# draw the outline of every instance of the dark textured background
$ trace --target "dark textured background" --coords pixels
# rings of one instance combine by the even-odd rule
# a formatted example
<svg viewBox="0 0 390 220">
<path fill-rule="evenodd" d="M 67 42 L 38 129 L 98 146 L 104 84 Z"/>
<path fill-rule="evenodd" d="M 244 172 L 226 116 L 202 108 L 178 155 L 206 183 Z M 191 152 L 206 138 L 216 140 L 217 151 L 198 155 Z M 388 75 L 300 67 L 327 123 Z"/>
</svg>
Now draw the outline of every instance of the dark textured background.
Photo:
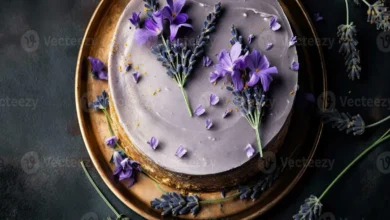
<svg viewBox="0 0 390 220">
<path fill-rule="evenodd" d="M 87 24 L 98 2 L 97 0 L 0 0 L 0 7 L 0 203 L 0 219 L 56 219 L 87 220 L 104 219 L 108 216 L 114 216 L 89 183 L 79 164 L 80 159 L 86 161 L 93 177 L 103 191 L 118 210 L 134 219 L 142 219 L 124 205 L 109 191 L 92 166 L 78 128 L 74 97 L 74 75 L 78 50 Z M 358 26 L 363 69 L 361 80 L 354 82 L 348 80 L 344 70 L 343 59 L 338 53 L 336 34 L 337 26 L 345 21 L 345 8 L 343 0 L 304 0 L 305 6 L 310 13 L 319 12 L 324 16 L 325 20 L 316 24 L 320 37 L 335 41 L 333 47 L 324 45 L 328 71 L 329 87 L 336 97 L 335 103 L 337 108 L 352 114 L 360 113 L 368 124 L 389 115 L 390 102 L 380 106 L 372 106 L 355 104 L 343 105 L 340 99 L 349 98 L 355 100 L 380 98 L 390 100 L 389 76 L 390 66 L 390 54 L 383 45 L 377 45 L 378 32 L 373 25 L 366 23 L 366 7 L 351 7 L 351 18 Z M 390 156 L 390 143 L 385 143 L 374 150 L 341 179 L 323 200 L 324 211 L 332 213 L 337 219 L 354 220 L 390 219 L 389 205 L 390 187 L 390 174 L 386 174 L 386 169 L 377 164 L 385 152 Z M 338 173 L 360 152 L 390 127 L 390 122 L 367 131 L 362 137 L 348 136 L 326 127 L 316 158 L 334 160 L 334 167 L 330 170 L 324 167 L 311 168 L 295 189 L 262 219 L 290 219 L 305 198 L 312 194 L 319 195 Z M 31 44 L 27 46 L 25 37 L 32 34 L 27 30 L 34 30 L 39 38 L 39 45 L 36 38 L 29 38 Z M 38 46 L 35 51 L 29 52 L 28 46 Z"/>
</svg>

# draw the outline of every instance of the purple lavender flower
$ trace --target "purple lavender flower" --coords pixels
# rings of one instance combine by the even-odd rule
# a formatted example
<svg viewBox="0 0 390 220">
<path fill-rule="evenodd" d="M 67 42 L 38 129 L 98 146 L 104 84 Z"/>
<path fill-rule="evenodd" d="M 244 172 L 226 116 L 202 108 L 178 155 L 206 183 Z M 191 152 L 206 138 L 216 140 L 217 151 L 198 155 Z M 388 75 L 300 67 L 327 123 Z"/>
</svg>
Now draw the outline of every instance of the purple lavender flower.
<svg viewBox="0 0 390 220">
<path fill-rule="evenodd" d="M 232 79 L 235 89 L 239 91 L 243 89 L 244 85 L 241 75 L 240 69 L 241 69 L 245 66 L 245 62 L 244 61 L 247 54 L 241 56 L 242 50 L 242 45 L 238 42 L 232 46 L 230 53 L 229 54 L 226 50 L 222 50 L 218 56 L 219 63 L 215 67 L 218 73 L 222 75 L 223 74 L 231 74 Z"/>
<path fill-rule="evenodd" d="M 181 13 L 182 8 L 185 4 L 186 0 L 167 0 L 168 6 L 166 6 L 162 9 L 162 13 L 163 19 L 167 19 L 170 23 L 170 39 L 172 42 L 175 38 L 180 27 L 187 27 L 192 28 L 192 25 L 185 23 L 188 19 L 188 15 L 185 13 Z"/>
<path fill-rule="evenodd" d="M 268 43 L 266 46 L 266 50 L 268 50 L 272 49 L 273 45 L 273 43 Z"/>
<path fill-rule="evenodd" d="M 276 31 L 280 29 L 281 27 L 281 26 L 277 21 L 278 18 L 276 16 L 272 16 L 272 18 L 270 20 L 270 28 L 274 31 Z"/>
<path fill-rule="evenodd" d="M 222 116 L 222 118 L 226 118 L 232 111 L 233 110 L 225 110 L 225 111 Z"/>
<path fill-rule="evenodd" d="M 175 156 L 180 157 L 178 158 L 182 158 L 187 152 L 187 150 L 181 145 L 180 145 L 177 150 L 175 154 Z"/>
<path fill-rule="evenodd" d="M 206 122 L 206 129 L 209 130 L 213 125 L 213 124 L 211 119 L 207 119 Z"/>
<path fill-rule="evenodd" d="M 222 74 L 217 71 L 213 71 L 215 72 L 211 72 L 209 78 L 210 83 L 212 83 L 216 82 L 219 78 L 223 77 Z"/>
<path fill-rule="evenodd" d="M 248 44 L 251 44 L 253 39 L 256 37 L 252 34 L 251 33 L 248 37 Z"/>
<path fill-rule="evenodd" d="M 159 140 L 157 138 L 153 137 L 151 137 L 151 140 L 147 142 L 148 146 L 149 144 L 150 146 L 153 150 L 156 150 L 158 146 L 159 142 Z"/>
<path fill-rule="evenodd" d="M 200 116 L 204 114 L 205 112 L 205 110 L 202 105 L 198 105 L 194 112 L 195 115 Z"/>
<path fill-rule="evenodd" d="M 292 36 L 289 42 L 289 47 L 290 47 L 294 46 L 297 42 L 297 37 L 296 36 Z"/>
<path fill-rule="evenodd" d="M 204 67 L 208 67 L 212 65 L 213 63 L 213 62 L 208 56 L 204 56 L 203 59 L 203 65 Z"/>
<path fill-rule="evenodd" d="M 118 142 L 118 138 L 115 136 L 114 136 L 107 138 L 105 141 L 106 145 L 107 145 L 112 148 L 116 148 L 115 147 Z"/>
<path fill-rule="evenodd" d="M 211 94 L 210 97 L 210 104 L 213 105 L 217 105 L 219 101 L 220 100 L 218 96 L 214 94 Z"/>
<path fill-rule="evenodd" d="M 320 14 L 321 13 L 314 13 L 314 18 L 316 22 L 318 22 L 324 19 L 323 18 Z"/>
<path fill-rule="evenodd" d="M 127 179 L 129 182 L 129 186 L 127 187 L 131 187 L 136 181 L 136 171 L 141 172 L 141 168 L 139 163 L 137 161 L 131 160 L 128 158 L 123 158 L 121 154 L 119 152 L 115 151 L 113 157 L 114 162 L 116 166 L 114 172 L 114 176 L 118 177 L 120 181 L 123 180 Z"/>
<path fill-rule="evenodd" d="M 299 63 L 295 61 L 294 60 L 291 64 L 291 67 L 290 68 L 295 71 L 298 71 L 299 69 Z"/>
<path fill-rule="evenodd" d="M 161 12 L 156 12 L 153 14 L 153 18 L 150 18 L 146 19 L 145 24 L 145 28 L 140 28 L 136 30 L 135 35 L 135 39 L 138 44 L 144 44 L 149 40 L 154 37 L 158 36 L 162 33 L 163 29 L 163 19 L 161 15 Z"/>
<path fill-rule="evenodd" d="M 105 66 L 103 62 L 100 60 L 96 58 L 89 56 L 88 59 L 90 61 L 92 68 L 92 74 L 93 78 L 103 80 L 108 80 L 107 70 L 106 72 L 105 67 Z"/>
<path fill-rule="evenodd" d="M 251 144 L 249 144 L 245 147 L 245 151 L 246 153 L 248 158 L 251 158 L 255 153 L 255 149 L 253 148 Z"/>
<path fill-rule="evenodd" d="M 138 15 L 135 11 L 134 13 L 133 11 L 132 16 L 129 20 L 136 28 L 138 28 L 140 23 L 140 16 L 141 12 L 138 13 Z"/>
<path fill-rule="evenodd" d="M 135 83 L 138 83 L 140 77 L 140 73 L 138 72 L 136 72 L 132 74 L 133 79 Z"/>
<path fill-rule="evenodd" d="M 273 80 L 271 73 L 272 74 L 277 74 L 279 70 L 275 67 L 270 67 L 270 64 L 266 56 L 261 54 L 260 52 L 254 49 L 251 54 L 248 55 L 245 60 L 246 65 L 250 70 L 250 81 L 248 82 L 248 86 L 253 86 L 257 84 L 260 79 L 261 83 L 264 90 L 266 93 L 269 89 L 270 84 Z"/>
<path fill-rule="evenodd" d="M 103 110 L 108 108 L 109 104 L 109 100 L 107 92 L 104 90 L 103 89 L 102 95 L 98 95 L 96 98 L 96 100 L 89 104 L 90 107 L 95 109 L 96 110 Z"/>
</svg>

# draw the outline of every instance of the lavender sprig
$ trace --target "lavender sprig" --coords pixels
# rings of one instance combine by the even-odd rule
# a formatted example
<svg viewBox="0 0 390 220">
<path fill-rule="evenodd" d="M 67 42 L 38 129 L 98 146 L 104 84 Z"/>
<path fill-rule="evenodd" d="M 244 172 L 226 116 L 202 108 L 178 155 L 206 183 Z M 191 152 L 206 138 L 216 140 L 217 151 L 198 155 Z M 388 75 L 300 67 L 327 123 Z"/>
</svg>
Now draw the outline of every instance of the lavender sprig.
<svg viewBox="0 0 390 220">
<path fill-rule="evenodd" d="M 199 213 L 200 209 L 199 199 L 196 195 L 192 196 L 184 196 L 181 194 L 174 192 L 168 192 L 164 194 L 163 194 L 160 199 L 156 198 L 155 199 L 151 201 L 151 204 L 152 208 L 159 209 L 163 209 L 162 216 L 166 216 L 170 214 L 174 216 L 187 214 L 191 212 L 193 216 L 195 216 Z"/>
<path fill-rule="evenodd" d="M 144 1 L 144 5 L 146 13 L 147 13 L 148 17 L 152 17 L 153 16 L 153 12 L 157 11 L 158 7 L 159 7 L 158 2 L 157 0 L 142 0 Z"/>
<path fill-rule="evenodd" d="M 372 24 L 376 24 L 378 30 L 381 30 L 386 31 L 390 30 L 390 21 L 388 11 L 388 7 L 385 7 L 385 1 L 383 0 L 379 0 L 377 1 L 373 4 L 368 3 L 366 0 L 362 0 L 362 2 L 368 6 L 367 17 L 367 22 L 371 23 Z"/>
</svg>

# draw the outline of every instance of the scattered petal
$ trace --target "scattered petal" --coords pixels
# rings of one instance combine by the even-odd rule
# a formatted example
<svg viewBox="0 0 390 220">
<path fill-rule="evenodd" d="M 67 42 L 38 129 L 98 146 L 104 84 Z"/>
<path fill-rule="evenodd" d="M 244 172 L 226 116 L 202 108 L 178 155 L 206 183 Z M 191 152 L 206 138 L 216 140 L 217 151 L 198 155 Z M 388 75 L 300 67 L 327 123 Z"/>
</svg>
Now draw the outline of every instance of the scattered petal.
<svg viewBox="0 0 390 220">
<path fill-rule="evenodd" d="M 274 31 L 276 31 L 280 29 L 281 27 L 281 25 L 277 22 L 278 18 L 276 16 L 272 16 L 272 18 L 270 20 L 270 28 Z"/>
<path fill-rule="evenodd" d="M 250 34 L 248 37 L 248 44 L 251 44 L 252 42 L 255 37 L 253 34 Z"/>
<path fill-rule="evenodd" d="M 211 119 L 207 119 L 206 122 L 206 129 L 209 130 L 213 125 L 213 124 Z"/>
<path fill-rule="evenodd" d="M 320 14 L 321 13 L 314 13 L 314 18 L 316 22 L 318 22 L 324 19 L 323 18 Z"/>
<path fill-rule="evenodd" d="M 180 157 L 178 158 L 182 158 L 187 152 L 188 151 L 184 148 L 182 147 L 184 146 L 180 145 L 177 150 L 175 156 Z"/>
<path fill-rule="evenodd" d="M 298 71 L 299 69 L 299 63 L 295 61 L 293 61 L 290 68 L 295 71 Z"/>
<path fill-rule="evenodd" d="M 273 45 L 273 43 L 268 43 L 266 46 L 266 50 L 268 50 L 272 49 Z"/>
<path fill-rule="evenodd" d="M 126 72 L 129 72 L 131 70 L 132 66 L 133 65 L 129 64 L 126 66 Z"/>
<path fill-rule="evenodd" d="M 255 153 L 255 149 L 253 148 L 251 144 L 248 144 L 245 149 L 245 151 L 247 155 L 248 158 L 251 158 Z"/>
<path fill-rule="evenodd" d="M 296 36 L 292 36 L 289 42 L 289 47 L 290 47 L 294 46 L 297 42 L 297 37 Z"/>
<path fill-rule="evenodd" d="M 208 56 L 204 56 L 203 59 L 203 65 L 204 67 L 208 67 L 212 65 L 213 63 L 213 62 Z"/>
<path fill-rule="evenodd" d="M 118 138 L 115 136 L 114 136 L 107 138 L 105 141 L 106 145 L 107 145 L 112 148 L 116 148 L 115 147 L 118 141 Z"/>
<path fill-rule="evenodd" d="M 225 111 L 222 116 L 222 118 L 226 118 L 232 111 L 231 109 L 229 110 L 225 110 Z"/>
<path fill-rule="evenodd" d="M 140 73 L 138 72 L 136 72 L 132 74 L 134 82 L 137 83 L 138 83 L 140 77 Z"/>
<path fill-rule="evenodd" d="M 211 94 L 210 97 L 210 104 L 213 105 L 217 105 L 220 100 L 218 96 L 214 94 Z"/>
<path fill-rule="evenodd" d="M 88 59 L 90 61 L 92 68 L 92 74 L 93 78 L 103 80 L 108 80 L 108 77 L 106 69 L 104 63 L 100 60 L 96 58 L 89 56 Z"/>
<path fill-rule="evenodd" d="M 194 112 L 195 115 L 200 116 L 204 114 L 205 112 L 205 110 L 202 105 L 198 105 Z"/>
<path fill-rule="evenodd" d="M 156 150 L 158 146 L 159 142 L 159 140 L 157 138 L 153 137 L 152 137 L 150 141 L 147 142 L 147 145 L 148 143 L 150 147 L 154 150 Z"/>
</svg>

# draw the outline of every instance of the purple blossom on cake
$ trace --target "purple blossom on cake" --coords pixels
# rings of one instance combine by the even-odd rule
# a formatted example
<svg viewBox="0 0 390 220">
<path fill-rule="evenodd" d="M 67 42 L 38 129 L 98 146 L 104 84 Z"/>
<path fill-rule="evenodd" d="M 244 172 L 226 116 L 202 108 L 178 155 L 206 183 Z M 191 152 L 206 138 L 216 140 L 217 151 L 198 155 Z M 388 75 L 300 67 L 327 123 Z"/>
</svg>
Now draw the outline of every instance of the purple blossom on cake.
<svg viewBox="0 0 390 220">
<path fill-rule="evenodd" d="M 294 61 L 291 63 L 291 67 L 290 68 L 295 71 L 298 71 L 299 70 L 299 66 L 300 66 L 298 62 Z"/>
<path fill-rule="evenodd" d="M 154 37 L 158 36 L 162 33 L 163 29 L 163 19 L 161 15 L 161 12 L 157 12 L 153 13 L 153 17 L 151 18 L 146 19 L 144 28 L 138 28 L 135 33 L 135 39 L 138 44 L 144 44 L 149 40 Z"/>
<path fill-rule="evenodd" d="M 157 138 L 153 137 L 151 137 L 151 140 L 146 143 L 154 150 L 156 150 L 158 146 L 159 142 L 159 140 Z"/>
<path fill-rule="evenodd" d="M 118 142 L 118 138 L 115 136 L 114 136 L 107 138 L 105 141 L 106 145 L 107 145 L 112 148 L 116 148 L 115 147 Z"/>
<path fill-rule="evenodd" d="M 113 156 L 113 160 L 116 166 L 114 172 L 114 176 L 118 177 L 120 181 L 125 179 L 129 181 L 129 183 L 128 187 L 131 187 L 136 181 L 136 171 L 140 172 L 142 171 L 140 165 L 137 161 L 131 160 L 128 158 L 123 158 L 121 154 L 119 152 L 115 151 Z"/>
<path fill-rule="evenodd" d="M 222 116 L 222 118 L 226 118 L 232 111 L 233 110 L 225 110 Z"/>
<path fill-rule="evenodd" d="M 324 19 L 323 18 L 320 14 L 321 13 L 314 13 L 314 18 L 316 22 L 318 22 Z"/>
<path fill-rule="evenodd" d="M 220 100 L 218 96 L 214 94 L 211 94 L 210 97 L 210 104 L 213 105 L 217 105 L 219 101 Z"/>
<path fill-rule="evenodd" d="M 166 6 L 162 9 L 161 14 L 162 12 L 163 19 L 167 19 L 170 23 L 170 40 L 174 40 L 176 36 L 179 29 L 179 28 L 183 27 L 187 27 L 192 28 L 192 25 L 185 23 L 188 19 L 188 15 L 185 13 L 181 13 L 181 11 L 186 1 L 184 0 L 167 0 L 168 6 Z"/>
<path fill-rule="evenodd" d="M 140 21 L 140 16 L 141 12 L 138 13 L 138 14 L 135 12 L 133 12 L 132 15 L 131 19 L 130 17 L 129 20 L 137 29 L 139 27 Z"/>
<path fill-rule="evenodd" d="M 212 65 L 213 61 L 207 56 L 204 56 L 203 59 L 203 65 L 204 67 L 208 67 Z"/>
<path fill-rule="evenodd" d="M 266 46 L 266 50 L 270 50 L 273 46 L 273 43 L 268 43 Z"/>
<path fill-rule="evenodd" d="M 178 158 L 182 158 L 187 152 L 187 150 L 181 145 L 180 145 L 177 150 L 175 154 L 175 156 L 180 157 Z"/>
<path fill-rule="evenodd" d="M 132 74 L 133 80 L 135 83 L 138 83 L 140 77 L 140 73 L 139 72 L 135 72 Z"/>
<path fill-rule="evenodd" d="M 280 29 L 281 27 L 280 23 L 277 22 L 277 18 L 278 19 L 276 16 L 272 16 L 270 20 L 270 26 L 271 30 L 276 31 Z"/>
<path fill-rule="evenodd" d="M 213 124 L 211 119 L 207 119 L 206 122 L 206 128 L 207 130 L 212 129 L 210 128 L 214 125 Z"/>
<path fill-rule="evenodd" d="M 219 63 L 215 67 L 217 71 L 220 75 L 230 74 L 232 79 L 233 84 L 236 90 L 240 90 L 239 91 L 243 89 L 244 85 L 241 75 L 240 69 L 241 69 L 245 66 L 245 62 L 244 61 L 247 54 L 241 56 L 242 50 L 242 45 L 238 42 L 232 46 L 230 53 L 228 53 L 225 49 L 221 51 L 219 55 L 218 56 Z"/>
<path fill-rule="evenodd" d="M 200 116 L 204 114 L 205 112 L 205 110 L 202 105 L 198 105 L 196 109 L 194 110 L 194 114 L 198 116 Z"/>
<path fill-rule="evenodd" d="M 248 44 L 251 44 L 253 39 L 256 37 L 252 34 L 251 33 L 248 37 Z"/>
<path fill-rule="evenodd" d="M 245 62 L 246 66 L 250 69 L 250 79 L 248 83 L 248 86 L 253 86 L 257 84 L 260 79 L 263 88 L 265 92 L 267 92 L 272 81 L 273 81 L 272 74 L 277 74 L 279 70 L 275 67 L 270 67 L 270 64 L 266 56 L 261 54 L 260 52 L 254 49 L 251 54 L 250 54 L 246 57 Z"/>
<path fill-rule="evenodd" d="M 103 80 L 108 80 L 107 70 L 106 72 L 105 67 L 105 66 L 103 62 L 100 60 L 96 58 L 89 56 L 88 59 L 90 61 L 92 68 L 92 74 L 93 78 Z"/>
<path fill-rule="evenodd" d="M 246 153 L 248 158 L 251 158 L 255 153 L 255 149 L 253 148 L 251 144 L 249 144 L 245 147 L 245 151 Z"/>
<path fill-rule="evenodd" d="M 296 36 L 292 36 L 289 42 L 289 47 L 290 47 L 294 46 L 297 42 L 297 37 Z"/>
</svg>

